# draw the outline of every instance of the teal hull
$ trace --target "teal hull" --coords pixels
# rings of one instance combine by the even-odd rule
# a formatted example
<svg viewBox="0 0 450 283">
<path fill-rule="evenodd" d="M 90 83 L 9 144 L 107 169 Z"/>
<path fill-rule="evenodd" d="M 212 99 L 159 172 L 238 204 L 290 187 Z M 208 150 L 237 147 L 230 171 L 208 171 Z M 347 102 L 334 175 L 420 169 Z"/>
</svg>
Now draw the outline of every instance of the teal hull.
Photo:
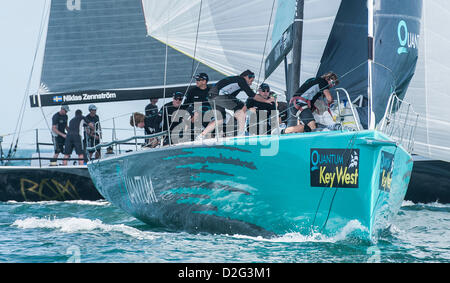
<svg viewBox="0 0 450 283">
<path fill-rule="evenodd" d="M 336 235 L 356 220 L 360 229 L 354 233 L 367 240 L 373 238 L 379 230 L 387 227 L 400 208 L 408 186 L 413 165 L 412 158 L 403 148 L 392 143 L 389 138 L 376 131 L 358 132 L 326 132 L 277 136 L 242 137 L 211 144 L 186 144 L 161 149 L 147 150 L 89 163 L 88 167 L 95 186 L 102 196 L 115 205 L 146 223 L 183 231 L 271 236 L 294 232 L 305 234 L 318 233 L 328 236 Z"/>
</svg>

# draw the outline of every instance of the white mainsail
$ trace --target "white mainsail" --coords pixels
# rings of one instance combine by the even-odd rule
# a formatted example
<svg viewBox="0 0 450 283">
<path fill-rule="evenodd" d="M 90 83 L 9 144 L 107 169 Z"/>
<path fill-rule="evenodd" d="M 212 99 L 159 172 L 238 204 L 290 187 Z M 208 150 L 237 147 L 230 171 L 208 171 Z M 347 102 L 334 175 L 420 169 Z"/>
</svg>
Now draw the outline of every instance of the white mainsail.
<svg viewBox="0 0 450 283">
<path fill-rule="evenodd" d="M 226 75 L 237 75 L 248 68 L 257 73 L 264 57 L 264 49 L 272 12 L 273 1 L 261 0 L 246 1 L 180 0 L 160 1 L 144 0 L 143 4 L 146 17 L 147 28 L 149 35 L 200 61 Z"/>
<path fill-rule="evenodd" d="M 450 74 L 450 56 L 448 56 L 448 50 L 450 50 L 450 30 L 446 28 L 450 14 L 450 2 L 446 0 L 427 0 L 423 1 L 422 26 L 419 48 L 419 59 L 415 76 L 412 81 L 406 96 L 406 100 L 412 104 L 415 111 L 420 114 L 415 137 L 415 144 L 414 153 L 431 158 L 450 162 L 450 111 L 448 111 L 448 105 L 450 102 L 450 92 L 448 89 L 448 74 Z M 408 44 L 413 44 L 410 38 Z"/>
<path fill-rule="evenodd" d="M 227 75 L 236 75 L 247 69 L 255 71 L 259 84 L 264 78 L 264 70 L 263 61 L 283 32 L 294 21 L 295 5 L 296 0 L 255 0 L 243 1 L 233 0 L 229 1 L 209 0 L 171 0 L 162 2 L 154 0 L 143 0 L 144 11 L 149 35 L 200 61 L 214 69 Z M 340 0 L 304 0 L 305 7 L 303 31 L 302 63 L 301 82 L 315 76 L 340 4 Z M 286 91 L 285 81 L 284 66 L 280 66 L 270 77 L 267 81 L 276 91 Z"/>
</svg>

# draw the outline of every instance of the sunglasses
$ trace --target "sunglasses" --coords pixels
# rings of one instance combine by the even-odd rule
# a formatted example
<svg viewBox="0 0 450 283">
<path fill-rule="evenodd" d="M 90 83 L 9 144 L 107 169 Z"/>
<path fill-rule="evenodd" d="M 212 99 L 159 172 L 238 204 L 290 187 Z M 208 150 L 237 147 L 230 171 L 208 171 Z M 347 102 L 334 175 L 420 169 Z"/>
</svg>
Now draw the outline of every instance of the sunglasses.
<svg viewBox="0 0 450 283">
<path fill-rule="evenodd" d="M 182 98 L 173 98 L 173 99 L 178 101 L 182 101 Z"/>
<path fill-rule="evenodd" d="M 270 92 L 270 89 L 259 89 L 263 92 Z"/>
<path fill-rule="evenodd" d="M 250 79 L 255 78 L 255 75 L 251 74 L 249 74 L 248 77 Z"/>
</svg>

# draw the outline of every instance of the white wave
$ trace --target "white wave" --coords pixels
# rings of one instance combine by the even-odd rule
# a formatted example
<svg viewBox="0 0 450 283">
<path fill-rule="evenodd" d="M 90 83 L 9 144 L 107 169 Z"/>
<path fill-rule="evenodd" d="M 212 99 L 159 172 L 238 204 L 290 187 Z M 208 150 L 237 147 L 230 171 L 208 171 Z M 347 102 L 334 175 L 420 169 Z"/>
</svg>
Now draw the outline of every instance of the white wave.
<svg viewBox="0 0 450 283">
<path fill-rule="evenodd" d="M 403 201 L 402 206 L 402 207 L 417 206 L 431 207 L 440 208 L 450 208 L 450 204 L 445 204 L 437 202 L 427 203 L 415 203 L 411 201 Z"/>
<path fill-rule="evenodd" d="M 401 207 L 405 207 L 417 205 L 413 202 L 408 200 L 404 200 L 402 203 Z"/>
<path fill-rule="evenodd" d="M 257 241 L 262 241 L 280 243 L 295 243 L 316 242 L 333 243 L 344 240 L 352 233 L 356 231 L 360 231 L 368 233 L 368 229 L 364 226 L 357 220 L 353 220 L 348 222 L 345 227 L 334 236 L 327 236 L 320 233 L 313 233 L 309 235 L 305 235 L 298 232 L 287 233 L 278 237 L 272 238 L 264 238 L 260 236 L 256 237 L 241 235 L 234 235 L 231 237 L 242 239 L 249 239 Z"/>
<path fill-rule="evenodd" d="M 40 218 L 32 217 L 21 220 L 17 220 L 11 225 L 24 229 L 54 229 L 66 233 L 89 232 L 95 231 L 108 232 L 119 232 L 132 237 L 142 240 L 152 240 L 157 238 L 149 232 L 144 232 L 129 226 L 123 224 L 117 225 L 104 224 L 100 219 L 93 220 L 81 218 L 64 218 L 60 219 L 54 218 Z"/>
<path fill-rule="evenodd" d="M 64 203 L 79 205 L 103 206 L 107 206 L 111 205 L 108 201 L 102 200 L 95 201 L 81 200 L 61 201 L 46 201 L 30 202 L 24 201 L 26 202 L 20 202 L 11 200 L 6 202 L 8 204 L 16 204 L 37 205 L 56 205 Z"/>
<path fill-rule="evenodd" d="M 111 205 L 111 203 L 107 201 L 103 200 L 94 201 L 80 200 L 74 200 L 72 201 L 66 201 L 63 203 L 67 203 L 81 205 L 101 206 L 107 206 Z"/>
</svg>

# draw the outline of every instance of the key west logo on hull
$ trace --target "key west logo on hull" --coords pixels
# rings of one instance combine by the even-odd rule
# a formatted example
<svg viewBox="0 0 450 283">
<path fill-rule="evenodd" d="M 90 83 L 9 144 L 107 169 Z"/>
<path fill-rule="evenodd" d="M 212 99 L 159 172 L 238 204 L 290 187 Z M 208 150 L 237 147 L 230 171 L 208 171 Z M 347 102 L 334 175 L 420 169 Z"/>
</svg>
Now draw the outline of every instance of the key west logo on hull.
<svg viewBox="0 0 450 283">
<path fill-rule="evenodd" d="M 312 187 L 359 188 L 359 149 L 311 149 L 310 152 L 310 183 Z"/>
<path fill-rule="evenodd" d="M 393 166 L 394 162 L 394 154 L 389 153 L 384 151 L 382 151 L 381 160 L 381 165 L 379 183 L 379 189 L 383 191 L 390 192 L 391 188 L 393 170 L 394 170 Z"/>
</svg>

